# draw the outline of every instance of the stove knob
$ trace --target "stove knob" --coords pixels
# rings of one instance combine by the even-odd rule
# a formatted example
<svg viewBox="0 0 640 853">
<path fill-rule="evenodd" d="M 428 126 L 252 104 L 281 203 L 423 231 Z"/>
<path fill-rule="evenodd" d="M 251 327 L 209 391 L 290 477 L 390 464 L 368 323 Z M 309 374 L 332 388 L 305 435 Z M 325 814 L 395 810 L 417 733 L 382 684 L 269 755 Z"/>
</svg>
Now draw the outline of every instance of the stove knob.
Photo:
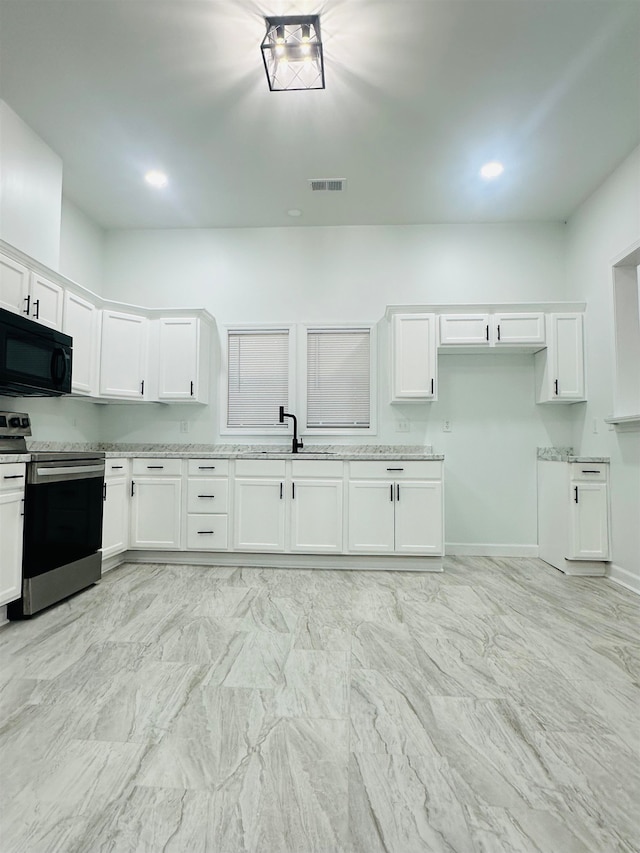
<svg viewBox="0 0 640 853">
<path fill-rule="evenodd" d="M 24 428 L 28 428 L 30 425 L 30 423 L 29 418 L 22 418 L 21 422 L 21 426 Z"/>
<path fill-rule="evenodd" d="M 20 427 L 21 425 L 21 419 L 17 417 L 11 417 L 9 420 L 9 426 L 12 427 Z"/>
</svg>

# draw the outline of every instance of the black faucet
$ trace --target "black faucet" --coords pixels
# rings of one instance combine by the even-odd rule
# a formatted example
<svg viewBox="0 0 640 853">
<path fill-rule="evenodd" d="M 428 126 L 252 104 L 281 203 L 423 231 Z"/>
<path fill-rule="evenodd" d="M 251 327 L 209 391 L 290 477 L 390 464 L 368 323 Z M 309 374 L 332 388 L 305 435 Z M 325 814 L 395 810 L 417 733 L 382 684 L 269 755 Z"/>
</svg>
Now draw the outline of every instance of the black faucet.
<svg viewBox="0 0 640 853">
<path fill-rule="evenodd" d="M 293 418 L 294 431 L 292 443 L 292 453 L 297 453 L 299 449 L 303 449 L 303 442 L 297 438 L 297 419 L 295 415 L 284 412 L 284 406 L 279 406 L 279 422 L 283 424 L 285 418 Z"/>
</svg>

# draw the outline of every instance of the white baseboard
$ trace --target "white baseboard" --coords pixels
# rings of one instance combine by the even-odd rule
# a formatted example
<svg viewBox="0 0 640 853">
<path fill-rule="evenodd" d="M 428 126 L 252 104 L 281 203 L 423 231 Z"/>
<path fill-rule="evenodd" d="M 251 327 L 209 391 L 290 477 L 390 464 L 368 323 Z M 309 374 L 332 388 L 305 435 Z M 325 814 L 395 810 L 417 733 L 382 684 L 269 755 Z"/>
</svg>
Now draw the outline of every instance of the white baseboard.
<svg viewBox="0 0 640 853">
<path fill-rule="evenodd" d="M 517 557 L 536 558 L 539 554 L 538 544 L 494 544 L 480 543 L 476 544 L 470 543 L 446 543 L 445 548 L 445 554 L 453 556 L 473 556 L 496 557 Z"/>
<path fill-rule="evenodd" d="M 103 573 L 124 562 L 131 563 L 152 563 L 186 565 L 221 566 L 235 566 L 265 568 L 330 569 L 343 570 L 357 569 L 361 570 L 443 572 L 443 556 L 381 555 L 316 555 L 272 553 L 168 551 L 130 550 L 122 554 L 109 558 L 103 562 Z"/>
<path fill-rule="evenodd" d="M 639 595 L 640 595 L 640 577 L 626 569 L 611 563 L 607 573 L 607 578 L 613 582 Z"/>
</svg>

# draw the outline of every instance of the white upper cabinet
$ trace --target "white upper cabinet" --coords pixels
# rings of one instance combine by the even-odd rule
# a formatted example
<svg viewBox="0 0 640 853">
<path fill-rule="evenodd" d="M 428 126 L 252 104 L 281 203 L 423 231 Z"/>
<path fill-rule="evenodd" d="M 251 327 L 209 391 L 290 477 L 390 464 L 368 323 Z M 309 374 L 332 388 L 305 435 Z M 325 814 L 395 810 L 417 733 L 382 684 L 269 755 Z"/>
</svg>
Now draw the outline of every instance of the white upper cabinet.
<svg viewBox="0 0 640 853">
<path fill-rule="evenodd" d="M 26 316 L 30 313 L 28 308 L 29 284 L 29 271 L 27 267 L 0 253 L 0 308 L 19 314 L 23 314 Z"/>
<path fill-rule="evenodd" d="M 93 304 L 68 290 L 65 294 L 63 331 L 73 338 L 72 381 L 72 393 L 84 395 L 96 395 L 98 388 L 99 328 L 100 312 Z"/>
<path fill-rule="evenodd" d="M 583 346 L 583 315 L 575 313 L 554 313 L 547 315 L 547 347 L 536 354 L 536 368 L 537 402 L 573 403 L 585 400 L 584 355 Z"/>
<path fill-rule="evenodd" d="M 30 318 L 44 325 L 57 330 L 62 330 L 64 295 L 64 289 L 59 285 L 32 271 L 30 278 L 30 296 L 29 300 Z"/>
<path fill-rule="evenodd" d="M 100 371 L 100 395 L 112 398 L 145 400 L 145 376 L 147 364 L 147 319 L 143 316 L 107 310 L 102 311 L 102 325 Z"/>
<path fill-rule="evenodd" d="M 493 338 L 495 346 L 518 345 L 534 345 L 545 346 L 545 314 L 541 312 L 534 313 L 497 313 L 493 315 L 494 333 Z"/>
<path fill-rule="evenodd" d="M 209 399 L 209 379 L 210 333 L 208 324 L 195 317 L 166 317 L 158 319 L 158 399 L 164 401 L 177 401 L 207 403 Z"/>
<path fill-rule="evenodd" d="M 31 271 L 24 265 L 0 253 L 0 307 L 38 322 L 53 329 L 62 330 L 62 324 L 64 291 L 63 287 L 39 274 Z"/>
<path fill-rule="evenodd" d="M 490 314 L 443 314 L 439 316 L 440 326 L 440 332 L 439 345 L 444 347 L 449 346 L 471 345 L 490 346 Z"/>
<path fill-rule="evenodd" d="M 437 399 L 436 314 L 396 314 L 392 316 L 391 335 L 391 402 L 430 401 Z"/>
</svg>

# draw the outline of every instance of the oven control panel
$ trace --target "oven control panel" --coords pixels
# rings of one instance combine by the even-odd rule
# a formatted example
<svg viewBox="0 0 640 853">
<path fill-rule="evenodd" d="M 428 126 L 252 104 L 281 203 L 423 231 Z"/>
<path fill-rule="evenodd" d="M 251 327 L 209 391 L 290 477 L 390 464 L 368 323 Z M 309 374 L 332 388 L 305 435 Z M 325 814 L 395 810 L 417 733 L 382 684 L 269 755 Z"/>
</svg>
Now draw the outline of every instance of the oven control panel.
<svg viewBox="0 0 640 853">
<path fill-rule="evenodd" d="M 25 413 L 9 412 L 4 412 L 0 411 L 0 438 L 9 437 L 23 437 L 31 435 L 31 424 L 29 415 Z"/>
</svg>

